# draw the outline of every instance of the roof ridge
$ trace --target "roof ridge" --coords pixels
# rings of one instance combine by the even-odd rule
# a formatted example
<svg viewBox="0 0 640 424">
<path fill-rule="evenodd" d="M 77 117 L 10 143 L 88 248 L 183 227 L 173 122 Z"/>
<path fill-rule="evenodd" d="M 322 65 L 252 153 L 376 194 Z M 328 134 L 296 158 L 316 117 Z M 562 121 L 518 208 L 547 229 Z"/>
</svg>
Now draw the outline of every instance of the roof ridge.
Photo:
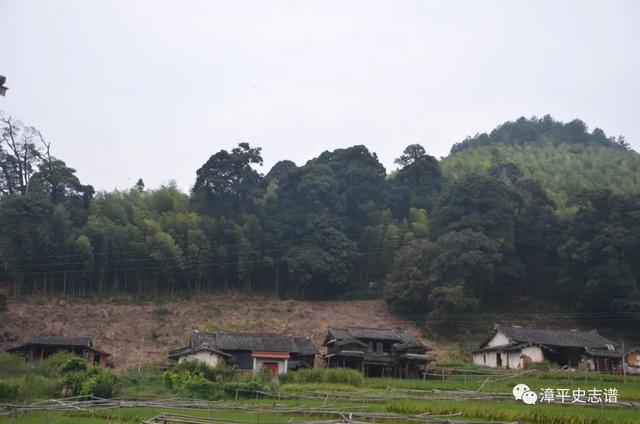
<svg viewBox="0 0 640 424">
<path fill-rule="evenodd" d="M 242 332 L 222 330 L 216 330 L 215 334 L 239 335 L 252 336 L 266 336 L 289 337 L 296 337 L 295 335 L 289 334 L 278 333 L 260 332 Z"/>
<path fill-rule="evenodd" d="M 392 328 L 373 327 L 351 326 L 346 326 L 345 329 L 350 328 L 358 329 L 371 330 L 380 330 L 393 331 L 395 332 L 396 330 Z"/>
</svg>

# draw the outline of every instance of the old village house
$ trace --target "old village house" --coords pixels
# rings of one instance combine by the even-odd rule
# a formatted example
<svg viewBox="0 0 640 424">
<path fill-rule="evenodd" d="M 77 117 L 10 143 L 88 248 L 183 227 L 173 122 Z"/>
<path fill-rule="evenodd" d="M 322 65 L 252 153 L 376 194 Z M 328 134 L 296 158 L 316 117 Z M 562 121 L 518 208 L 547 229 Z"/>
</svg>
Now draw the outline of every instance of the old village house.
<svg viewBox="0 0 640 424">
<path fill-rule="evenodd" d="M 361 371 L 367 376 L 389 376 L 407 378 L 419 378 L 433 358 L 424 354 L 431 348 L 426 346 L 417 338 L 411 335 L 406 331 L 400 332 L 390 329 L 362 328 L 349 326 L 343 329 L 330 328 L 323 344 L 327 349 L 327 354 L 322 358 L 326 367 L 350 367 Z"/>
<path fill-rule="evenodd" d="M 80 356 L 90 363 L 98 365 L 105 365 L 110 354 L 94 348 L 92 338 L 88 336 L 74 337 L 50 336 L 43 336 L 30 339 L 27 343 L 7 350 L 7 352 L 21 354 L 32 362 L 45 359 L 56 352 L 65 351 L 76 354 Z"/>
<path fill-rule="evenodd" d="M 568 330 L 547 330 L 524 328 L 517 326 L 496 326 L 479 350 L 473 351 L 473 362 L 478 365 L 516 369 L 522 368 L 529 363 L 537 363 L 547 360 L 562 366 L 598 371 L 614 371 L 618 369 L 621 361 L 622 354 L 617 343 L 600 335 L 594 330 L 590 331 Z"/>
<path fill-rule="evenodd" d="M 194 329 L 191 334 L 189 346 L 169 352 L 169 357 L 180 362 L 186 360 L 198 360 L 213 366 L 223 363 L 235 366 L 241 370 L 269 370 L 275 373 L 279 374 L 300 368 L 313 368 L 316 356 L 319 352 L 310 338 L 274 334 L 229 332 L 225 331 L 205 332 Z"/>
</svg>

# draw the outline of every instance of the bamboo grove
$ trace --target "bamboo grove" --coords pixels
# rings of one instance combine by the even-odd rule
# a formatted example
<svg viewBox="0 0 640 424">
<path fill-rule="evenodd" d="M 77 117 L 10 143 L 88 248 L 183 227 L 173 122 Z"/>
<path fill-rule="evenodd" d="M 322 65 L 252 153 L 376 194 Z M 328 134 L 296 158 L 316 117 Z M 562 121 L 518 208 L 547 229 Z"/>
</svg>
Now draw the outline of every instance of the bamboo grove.
<svg viewBox="0 0 640 424">
<path fill-rule="evenodd" d="M 547 116 L 504 123 L 488 134 L 480 134 L 455 145 L 448 157 L 438 161 L 416 143 L 398 151 L 397 169 L 388 173 L 375 154 L 362 144 L 326 152 L 300 166 L 284 158 L 263 175 L 256 170 L 262 165 L 261 148 L 245 143 L 212 154 L 195 173 L 192 189 L 185 194 L 174 183 L 148 190 L 141 179 L 128 190 L 96 193 L 92 186 L 81 183 L 72 168 L 52 154 L 53 148 L 38 130 L 2 114 L 0 148 L 0 290 L 13 295 L 86 296 L 120 294 L 148 297 L 172 294 L 195 295 L 233 290 L 307 299 L 344 299 L 385 296 L 397 309 L 427 314 L 467 312 L 526 296 L 560 298 L 564 292 L 572 308 L 593 311 L 633 311 L 639 309 L 640 247 L 640 159 L 622 137 L 608 138 L 600 128 L 590 132 L 581 120 L 563 124 Z"/>
</svg>

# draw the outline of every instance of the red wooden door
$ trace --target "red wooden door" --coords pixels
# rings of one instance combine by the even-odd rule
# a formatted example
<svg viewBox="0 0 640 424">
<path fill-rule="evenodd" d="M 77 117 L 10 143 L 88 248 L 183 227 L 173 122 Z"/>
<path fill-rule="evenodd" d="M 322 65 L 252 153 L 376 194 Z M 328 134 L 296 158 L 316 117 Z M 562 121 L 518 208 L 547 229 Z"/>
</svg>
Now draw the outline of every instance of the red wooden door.
<svg viewBox="0 0 640 424">
<path fill-rule="evenodd" d="M 278 363 L 276 362 L 262 362 L 261 368 L 264 370 L 268 370 L 273 373 L 276 374 L 278 373 Z"/>
</svg>

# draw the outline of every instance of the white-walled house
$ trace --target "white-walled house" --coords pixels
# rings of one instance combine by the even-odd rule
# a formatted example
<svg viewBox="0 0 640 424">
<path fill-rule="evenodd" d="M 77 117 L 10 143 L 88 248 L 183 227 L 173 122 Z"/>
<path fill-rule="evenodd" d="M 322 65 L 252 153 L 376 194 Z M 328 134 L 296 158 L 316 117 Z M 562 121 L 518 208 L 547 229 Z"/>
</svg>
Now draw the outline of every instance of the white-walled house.
<svg viewBox="0 0 640 424">
<path fill-rule="evenodd" d="M 493 331 L 479 349 L 473 352 L 473 360 L 475 364 L 494 368 L 499 367 L 514 369 L 520 369 L 529 363 L 537 363 L 547 360 L 568 367 L 582 367 L 589 370 L 596 370 L 600 371 L 613 370 L 621 356 L 616 343 L 598 334 L 595 330 L 586 332 L 577 330 L 545 330 L 525 328 L 514 326 L 509 327 L 496 325 Z"/>
<path fill-rule="evenodd" d="M 207 344 L 203 344 L 194 348 L 188 347 L 170 352 L 169 357 L 178 361 L 178 363 L 190 360 L 197 360 L 213 367 L 224 363 L 224 358 L 231 358 L 231 355 L 225 353 L 211 347 Z"/>
<path fill-rule="evenodd" d="M 205 332 L 194 329 L 187 347 L 169 352 L 169 358 L 180 362 L 188 360 L 198 360 L 213 366 L 223 363 L 235 366 L 241 370 L 251 370 L 255 372 L 262 370 L 269 370 L 278 374 L 304 367 L 313 369 L 316 356 L 319 352 L 310 338 L 298 337 L 287 335 L 228 332 L 227 331 Z"/>
</svg>

